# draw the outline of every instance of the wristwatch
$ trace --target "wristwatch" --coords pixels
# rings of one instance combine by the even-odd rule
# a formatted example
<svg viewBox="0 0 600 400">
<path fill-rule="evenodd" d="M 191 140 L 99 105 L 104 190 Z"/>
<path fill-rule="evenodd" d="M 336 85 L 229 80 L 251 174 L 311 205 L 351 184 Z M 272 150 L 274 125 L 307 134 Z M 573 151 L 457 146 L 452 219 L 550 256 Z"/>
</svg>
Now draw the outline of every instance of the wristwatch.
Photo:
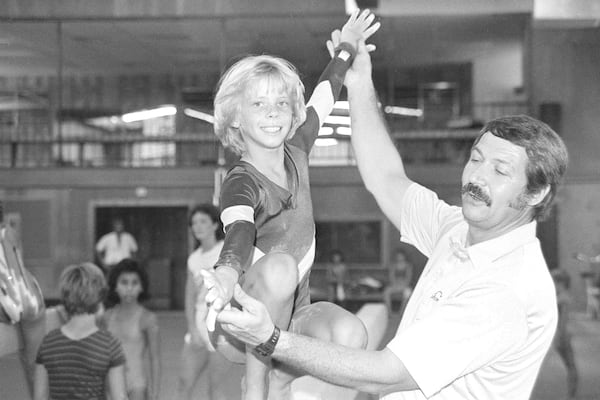
<svg viewBox="0 0 600 400">
<path fill-rule="evenodd" d="M 274 325 L 274 329 L 269 339 L 265 342 L 256 346 L 254 350 L 257 354 L 263 357 L 267 357 L 273 354 L 276 345 L 279 339 L 280 333 L 280 328 Z"/>
</svg>

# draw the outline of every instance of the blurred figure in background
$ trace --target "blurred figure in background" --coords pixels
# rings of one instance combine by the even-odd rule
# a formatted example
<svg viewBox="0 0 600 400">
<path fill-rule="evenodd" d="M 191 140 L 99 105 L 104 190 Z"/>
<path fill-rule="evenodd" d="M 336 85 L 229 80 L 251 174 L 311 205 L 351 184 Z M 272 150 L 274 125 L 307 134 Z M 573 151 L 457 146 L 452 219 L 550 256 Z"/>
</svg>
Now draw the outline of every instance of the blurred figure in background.
<svg viewBox="0 0 600 400">
<path fill-rule="evenodd" d="M 107 329 L 121 342 L 126 360 L 125 372 L 127 393 L 130 400 L 159 400 L 160 370 L 159 332 L 156 314 L 145 308 L 140 302 L 148 298 L 148 278 L 145 270 L 135 261 L 131 259 L 123 259 L 110 270 L 108 282 L 108 302 L 112 307 L 105 312 L 104 319 Z M 149 374 L 146 369 L 146 364 L 150 367 Z M 145 363 L 147 358 L 150 364 Z"/>
<path fill-rule="evenodd" d="M 128 397 L 125 390 L 124 373 L 125 359 L 121 345 L 117 339 L 106 330 L 97 328 L 96 319 L 103 310 L 102 303 L 106 293 L 106 282 L 102 270 L 91 262 L 68 266 L 62 273 L 59 282 L 61 298 L 69 319 L 65 325 L 48 333 L 44 338 L 37 355 L 34 391 L 34 400 L 105 399 L 108 391 L 112 400 L 124 400 Z"/>
<path fill-rule="evenodd" d="M 556 289 L 558 309 L 558 324 L 553 344 L 565 365 L 567 372 L 567 382 L 569 399 L 576 399 L 578 381 L 578 375 L 572 343 L 572 337 L 569 320 L 570 319 L 571 299 L 569 292 L 570 288 L 570 277 L 566 271 L 561 269 L 555 269 L 552 273 Z"/>
<path fill-rule="evenodd" d="M 582 253 L 577 253 L 573 256 L 579 261 L 588 263 L 588 268 L 581 272 L 581 276 L 585 283 L 586 287 L 586 314 L 592 319 L 600 319 L 600 271 L 597 264 L 600 263 L 600 255 L 593 256 L 589 256 Z"/>
<path fill-rule="evenodd" d="M 216 263 L 222 248 L 224 234 L 219 216 L 220 212 L 218 208 L 210 204 L 201 204 L 192 209 L 189 219 L 189 225 L 196 244 L 196 249 L 189 255 L 187 263 L 187 278 L 185 298 L 185 312 L 188 328 L 181 357 L 181 362 L 178 399 L 191 399 L 195 385 L 201 375 L 208 371 L 209 352 L 214 350 L 209 340 L 205 322 L 207 311 L 207 306 L 204 299 L 206 291 L 200 271 L 206 269 L 212 269 Z M 204 392 L 208 399 L 212 398 L 213 385 L 209 374 L 208 380 L 209 386 Z"/>
<path fill-rule="evenodd" d="M 10 224 L 4 222 L 3 204 L 0 200 L 0 323 L 16 324 L 22 343 L 22 349 L 20 353 L 21 362 L 25 371 L 30 392 L 33 393 L 33 384 L 35 365 L 35 358 L 40 344 L 45 334 L 46 324 L 44 299 L 36 278 L 24 267 L 21 245 L 18 233 Z M 0 343 L 4 339 L 0 337 Z"/>
<path fill-rule="evenodd" d="M 96 245 L 96 250 L 97 256 L 105 273 L 108 273 L 112 267 L 125 258 L 135 258 L 138 250 L 138 246 L 134 237 L 129 233 L 125 231 L 123 218 L 117 217 L 112 220 L 113 230 L 100 238 Z"/>
<path fill-rule="evenodd" d="M 393 302 L 394 296 L 399 294 L 401 297 L 401 305 L 397 311 L 401 315 L 407 302 L 412 292 L 413 267 L 407 259 L 404 253 L 401 249 L 397 249 L 393 254 L 391 262 L 388 268 L 389 276 L 388 286 L 384 289 L 383 297 L 388 310 L 389 315 L 393 315 Z"/>
<path fill-rule="evenodd" d="M 348 269 L 344 261 L 344 254 L 339 250 L 333 250 L 330 255 L 330 262 L 327 267 L 328 295 L 328 301 L 343 306 L 346 296 L 346 285 L 348 278 Z"/>
</svg>

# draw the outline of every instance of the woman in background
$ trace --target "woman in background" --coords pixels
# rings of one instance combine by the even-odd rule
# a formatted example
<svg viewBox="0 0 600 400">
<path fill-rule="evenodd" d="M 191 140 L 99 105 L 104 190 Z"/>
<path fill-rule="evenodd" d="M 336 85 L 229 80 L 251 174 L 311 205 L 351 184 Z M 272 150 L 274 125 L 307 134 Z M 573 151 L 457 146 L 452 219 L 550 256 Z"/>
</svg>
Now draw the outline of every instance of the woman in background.
<svg viewBox="0 0 600 400">
<path fill-rule="evenodd" d="M 206 291 L 200 271 L 204 269 L 213 269 L 223 246 L 223 239 L 224 235 L 219 216 L 219 209 L 210 204 L 202 204 L 193 208 L 190 214 L 189 221 L 190 230 L 198 246 L 190 255 L 187 262 L 187 278 L 185 298 L 185 313 L 188 327 L 181 358 L 181 366 L 179 384 L 179 399 L 191 399 L 194 387 L 199 378 L 207 369 L 209 358 L 209 352 L 214 351 L 209 339 L 205 323 L 207 308 L 205 300 Z M 212 387 L 209 376 L 208 380 L 209 386 L 207 391 L 209 398 L 212 397 Z"/>
</svg>

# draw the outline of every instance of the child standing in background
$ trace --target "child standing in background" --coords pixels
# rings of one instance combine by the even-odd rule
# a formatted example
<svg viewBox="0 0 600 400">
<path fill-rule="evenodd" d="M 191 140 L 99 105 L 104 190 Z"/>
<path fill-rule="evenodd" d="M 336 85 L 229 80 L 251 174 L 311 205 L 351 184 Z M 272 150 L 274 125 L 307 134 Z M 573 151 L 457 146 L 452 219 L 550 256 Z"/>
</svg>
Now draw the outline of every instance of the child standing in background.
<svg viewBox="0 0 600 400">
<path fill-rule="evenodd" d="M 556 287 L 558 311 L 558 321 L 557 328 L 553 343 L 556 350 L 560 356 L 567 370 L 567 382 L 568 398 L 572 400 L 576 398 L 578 382 L 578 375 L 572 343 L 572 336 L 569 325 L 571 302 L 571 298 L 569 293 L 570 285 L 570 277 L 565 270 L 559 268 L 552 271 L 552 276 Z"/>
<path fill-rule="evenodd" d="M 122 400 L 127 399 L 124 380 L 124 369 L 125 359 L 120 343 L 107 331 L 98 329 L 96 322 L 97 314 L 102 312 L 102 302 L 106 293 L 106 281 L 100 268 L 90 262 L 67 267 L 61 274 L 59 286 L 62 300 L 69 319 L 65 325 L 48 333 L 44 338 L 37 354 L 34 389 L 34 400 L 106 399 L 106 381 L 111 400 Z"/>
<path fill-rule="evenodd" d="M 123 259 L 109 272 L 109 283 L 108 302 L 115 305 L 105 313 L 104 320 L 108 329 L 122 344 L 126 360 L 125 374 L 127 392 L 130 400 L 158 400 L 160 379 L 159 338 L 159 331 L 156 314 L 146 309 L 140 302 L 148 298 L 148 278 L 144 269 L 135 261 L 131 259 Z M 149 359 L 150 373 L 147 373 L 145 359 L 147 355 Z"/>
</svg>

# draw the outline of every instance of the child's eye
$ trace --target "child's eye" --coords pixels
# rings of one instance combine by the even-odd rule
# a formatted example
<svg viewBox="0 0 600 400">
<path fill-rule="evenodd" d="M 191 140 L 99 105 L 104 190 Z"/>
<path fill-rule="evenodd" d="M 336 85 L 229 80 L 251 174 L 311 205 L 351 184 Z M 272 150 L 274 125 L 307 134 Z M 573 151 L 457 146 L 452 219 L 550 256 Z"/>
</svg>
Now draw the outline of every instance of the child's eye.
<svg viewBox="0 0 600 400">
<path fill-rule="evenodd" d="M 251 104 L 255 107 L 260 107 L 264 104 L 263 103 L 262 101 L 256 101 Z"/>
<path fill-rule="evenodd" d="M 279 105 L 282 107 L 288 107 L 290 104 L 291 103 L 287 100 L 283 100 L 279 102 Z"/>
</svg>

